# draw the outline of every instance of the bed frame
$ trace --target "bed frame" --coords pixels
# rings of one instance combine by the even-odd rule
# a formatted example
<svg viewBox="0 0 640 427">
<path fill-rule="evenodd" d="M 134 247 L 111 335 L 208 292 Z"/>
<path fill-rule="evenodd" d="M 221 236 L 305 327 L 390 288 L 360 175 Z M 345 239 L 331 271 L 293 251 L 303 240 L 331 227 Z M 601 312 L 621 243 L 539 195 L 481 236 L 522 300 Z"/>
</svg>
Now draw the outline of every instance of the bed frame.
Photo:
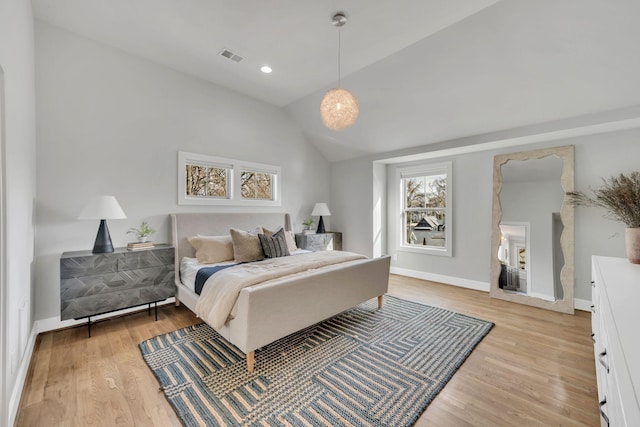
<svg viewBox="0 0 640 427">
<path fill-rule="evenodd" d="M 359 260 L 342 267 L 327 268 L 298 278 L 283 279 L 275 283 L 244 288 L 239 295 L 235 317 L 227 322 L 222 328 L 216 330 L 226 339 L 246 354 L 248 372 L 254 372 L 255 350 L 284 337 L 342 312 L 374 297 L 378 297 L 378 306 L 382 307 L 382 295 L 387 292 L 388 286 L 390 258 L 386 256 L 380 258 Z M 180 262 L 183 257 L 194 257 L 195 253 L 187 238 L 196 235 L 228 235 L 230 227 L 249 230 L 259 225 L 272 229 L 282 225 L 287 230 L 292 230 L 289 214 L 259 213 L 170 213 L 172 243 L 176 249 L 175 264 L 175 280 L 177 287 L 176 304 L 184 303 L 193 312 L 199 296 L 183 285 L 180 279 Z"/>
</svg>

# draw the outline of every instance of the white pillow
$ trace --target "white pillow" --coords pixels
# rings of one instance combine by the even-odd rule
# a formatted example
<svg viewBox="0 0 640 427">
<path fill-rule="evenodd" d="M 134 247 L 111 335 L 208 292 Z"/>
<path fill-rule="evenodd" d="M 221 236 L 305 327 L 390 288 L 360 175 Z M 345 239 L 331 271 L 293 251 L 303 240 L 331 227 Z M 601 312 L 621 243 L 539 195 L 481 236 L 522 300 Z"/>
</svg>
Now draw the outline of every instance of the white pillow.
<svg viewBox="0 0 640 427">
<path fill-rule="evenodd" d="M 233 260 L 234 259 L 233 246 L 231 236 L 204 236 L 198 235 L 188 238 L 189 243 L 193 246 L 196 252 L 196 257 L 199 264 L 209 264 Z"/>
<path fill-rule="evenodd" d="M 298 249 L 296 243 L 294 234 L 292 230 L 285 230 L 285 239 L 290 253 L 297 250 Z"/>
</svg>

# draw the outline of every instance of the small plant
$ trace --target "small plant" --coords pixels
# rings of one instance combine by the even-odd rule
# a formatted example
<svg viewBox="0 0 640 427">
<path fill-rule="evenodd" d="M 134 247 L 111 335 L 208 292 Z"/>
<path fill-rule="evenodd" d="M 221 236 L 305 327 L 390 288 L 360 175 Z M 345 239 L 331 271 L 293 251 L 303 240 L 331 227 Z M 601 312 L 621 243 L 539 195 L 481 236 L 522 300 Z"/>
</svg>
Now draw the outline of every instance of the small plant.
<svg viewBox="0 0 640 427">
<path fill-rule="evenodd" d="M 603 184 L 599 189 L 592 190 L 595 196 L 591 197 L 581 192 L 568 192 L 569 202 L 576 206 L 591 206 L 602 207 L 608 211 L 608 216 L 615 220 L 620 221 L 630 228 L 636 228 L 640 227 L 640 172 L 635 171 L 627 175 L 622 174 L 603 179 Z"/>
<path fill-rule="evenodd" d="M 305 225 L 306 229 L 312 229 L 312 224 L 313 226 L 314 220 L 312 219 L 308 219 L 304 221 L 303 220 L 302 224 Z"/>
<path fill-rule="evenodd" d="M 140 238 L 145 238 L 152 234 L 153 234 L 157 231 L 156 230 L 149 227 L 147 222 L 143 221 L 140 226 L 139 228 L 130 228 L 127 232 L 127 234 L 135 234 L 137 238 L 142 239 Z"/>
</svg>

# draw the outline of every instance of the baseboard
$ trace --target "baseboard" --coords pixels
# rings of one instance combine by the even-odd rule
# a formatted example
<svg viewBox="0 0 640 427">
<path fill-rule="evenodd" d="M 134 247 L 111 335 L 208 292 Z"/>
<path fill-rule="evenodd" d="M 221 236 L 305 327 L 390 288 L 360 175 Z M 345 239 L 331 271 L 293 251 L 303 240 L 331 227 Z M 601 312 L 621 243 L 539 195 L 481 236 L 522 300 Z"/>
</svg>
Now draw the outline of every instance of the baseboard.
<svg viewBox="0 0 640 427">
<path fill-rule="evenodd" d="M 480 291 L 489 292 L 490 288 L 490 284 L 489 283 L 460 278 L 413 270 L 395 267 L 390 267 L 390 273 L 415 278 L 437 282 L 456 286 Z M 591 309 L 592 302 L 588 300 L 574 299 L 574 305 L 576 310 L 586 311 L 590 311 Z"/>
<path fill-rule="evenodd" d="M 443 283 L 456 286 L 480 291 L 489 292 L 490 288 L 489 283 L 472 280 L 437 274 L 396 267 L 390 267 L 390 273 L 436 282 Z"/>
<path fill-rule="evenodd" d="M 37 336 L 42 333 L 74 326 L 86 324 L 86 320 L 73 320 L 61 321 L 59 316 L 40 320 L 34 322 L 24 354 L 20 364 L 15 383 L 10 395 L 8 406 L 8 414 L 7 425 L 12 426 L 14 425 L 21 398 L 33 353 Z M 92 317 L 92 321 L 106 319 L 143 310 L 145 306 L 139 306 L 127 309 L 120 310 L 97 316 Z M 170 298 L 157 304 L 160 306 L 175 303 L 175 298 Z"/>
<path fill-rule="evenodd" d="M 35 344 L 38 333 L 35 323 L 31 331 L 16 377 L 16 380 L 10 395 L 7 411 L 8 411 L 8 426 L 14 426 L 15 421 L 27 375 Z"/>
<path fill-rule="evenodd" d="M 591 307 L 592 303 L 590 300 L 574 299 L 574 306 L 576 310 L 587 311 L 591 311 Z"/>
<path fill-rule="evenodd" d="M 38 334 L 55 330 L 62 329 L 79 325 L 86 325 L 87 321 L 86 319 L 74 320 L 66 320 L 62 321 L 59 316 L 39 320 L 35 322 Z M 119 316 L 143 310 L 145 310 L 145 306 L 142 305 L 126 309 L 119 310 L 96 316 L 92 316 L 92 322 Z M 159 306 L 175 303 L 175 298 L 172 297 L 158 303 Z"/>
</svg>

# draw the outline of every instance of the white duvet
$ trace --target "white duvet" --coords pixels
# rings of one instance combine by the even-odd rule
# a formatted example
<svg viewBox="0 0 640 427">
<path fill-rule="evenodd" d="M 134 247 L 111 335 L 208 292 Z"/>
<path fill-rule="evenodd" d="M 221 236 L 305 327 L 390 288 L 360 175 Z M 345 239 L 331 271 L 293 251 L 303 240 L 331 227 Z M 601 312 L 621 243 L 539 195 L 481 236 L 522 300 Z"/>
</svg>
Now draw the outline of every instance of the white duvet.
<svg viewBox="0 0 640 427">
<path fill-rule="evenodd" d="M 341 251 L 321 251 L 301 255 L 267 259 L 262 261 L 242 264 L 222 270 L 212 275 L 205 283 L 195 308 L 196 314 L 214 328 L 219 329 L 225 324 L 231 313 L 240 293 L 243 288 L 267 281 L 302 272 L 327 266 L 367 258 L 363 255 Z"/>
</svg>

